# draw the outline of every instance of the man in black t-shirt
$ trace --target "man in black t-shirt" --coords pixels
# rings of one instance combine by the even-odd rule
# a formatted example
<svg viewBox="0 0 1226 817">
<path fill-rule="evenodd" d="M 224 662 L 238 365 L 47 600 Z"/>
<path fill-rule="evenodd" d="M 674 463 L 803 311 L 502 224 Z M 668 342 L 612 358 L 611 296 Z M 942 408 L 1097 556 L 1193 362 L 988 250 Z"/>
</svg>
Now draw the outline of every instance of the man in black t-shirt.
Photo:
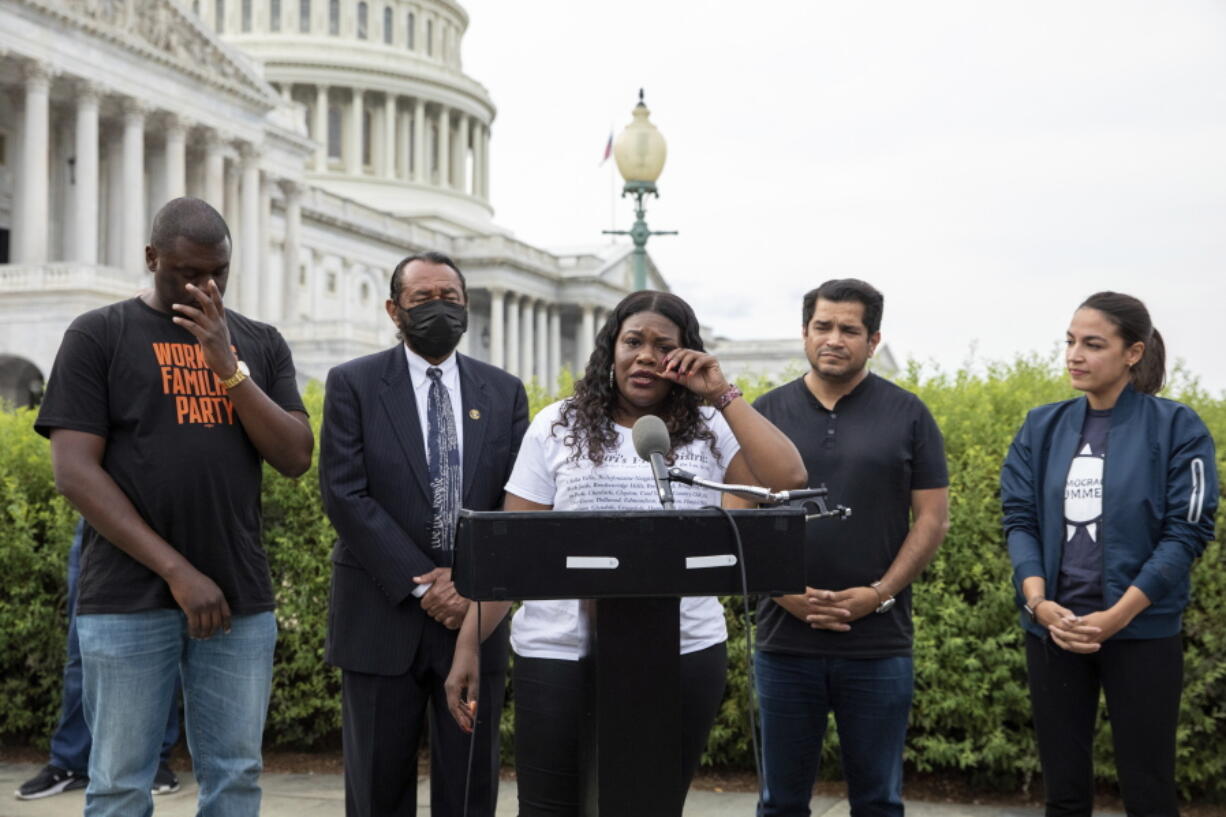
<svg viewBox="0 0 1226 817">
<path fill-rule="evenodd" d="M 947 529 L 948 483 L 942 437 L 930 413 L 916 396 L 867 371 L 866 362 L 879 344 L 883 296 L 864 281 L 845 279 L 826 282 L 803 298 L 803 339 L 811 369 L 802 377 L 758 398 L 754 407 L 792 439 L 804 459 L 811 486 L 827 486 L 833 501 L 853 508 L 850 519 L 822 526 L 817 549 L 806 554 L 806 593 L 762 600 L 757 613 L 756 679 L 762 714 L 763 775 L 759 816 L 807 815 L 829 712 L 835 713 L 852 817 L 901 814 L 902 754 L 913 689 L 911 603 L 910 584 L 933 557 Z"/>
<path fill-rule="evenodd" d="M 298 393 L 289 348 L 276 330 L 223 307 L 232 244 L 226 224 L 214 209 L 199 199 L 181 198 L 169 202 L 155 217 L 146 257 L 154 285 L 140 296 L 80 315 L 66 332 L 51 373 L 35 429 L 49 437 L 56 484 L 86 519 L 78 595 L 77 628 L 82 657 L 84 710 L 93 741 L 86 794 L 87 815 L 148 814 L 161 737 L 177 676 L 181 676 L 201 812 L 258 815 L 260 747 L 269 694 L 276 629 L 273 592 L 261 540 L 260 489 L 262 459 L 286 475 L 298 476 L 309 467 L 314 440 Z"/>
</svg>

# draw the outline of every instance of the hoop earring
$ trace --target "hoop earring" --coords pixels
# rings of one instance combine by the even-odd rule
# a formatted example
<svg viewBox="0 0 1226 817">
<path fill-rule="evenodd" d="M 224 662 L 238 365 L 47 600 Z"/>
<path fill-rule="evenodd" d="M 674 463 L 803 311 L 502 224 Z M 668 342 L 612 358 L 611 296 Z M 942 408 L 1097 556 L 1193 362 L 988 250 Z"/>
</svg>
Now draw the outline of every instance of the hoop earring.
<svg viewBox="0 0 1226 817">
<path fill-rule="evenodd" d="M 616 388 L 614 370 L 612 366 L 609 369 L 609 384 L 611 388 Z"/>
</svg>

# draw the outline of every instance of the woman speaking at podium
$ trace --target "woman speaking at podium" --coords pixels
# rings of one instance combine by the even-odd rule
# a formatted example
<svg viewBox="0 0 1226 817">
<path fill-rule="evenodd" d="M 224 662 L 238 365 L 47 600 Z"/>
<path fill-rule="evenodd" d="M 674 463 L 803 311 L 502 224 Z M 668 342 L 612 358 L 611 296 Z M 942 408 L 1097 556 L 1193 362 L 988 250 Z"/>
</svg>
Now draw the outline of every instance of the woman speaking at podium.
<svg viewBox="0 0 1226 817">
<path fill-rule="evenodd" d="M 583 378 L 576 382 L 573 396 L 540 410 L 527 432 L 506 489 L 505 511 L 634 511 L 660 508 L 650 465 L 636 454 L 630 431 L 636 420 L 649 414 L 661 417 L 669 430 L 674 464 L 711 481 L 754 484 L 780 490 L 804 487 L 807 473 L 792 442 L 757 412 L 725 378 L 716 359 L 703 351 L 699 323 L 688 303 L 668 292 L 640 291 L 623 298 L 598 333 Z M 578 814 L 580 803 L 578 760 L 583 692 L 579 661 L 586 648 L 587 624 L 577 600 L 525 601 L 512 620 L 511 644 L 514 650 L 515 744 L 520 817 Z M 695 773 L 723 694 L 727 661 L 724 611 L 717 598 L 681 598 L 680 621 L 683 757 L 686 788 Z M 447 688 L 450 710 L 463 728 L 471 729 L 470 701 L 476 686 L 477 606 L 472 605 L 462 628 Z M 675 508 L 682 510 L 720 504 L 720 497 L 710 489 L 674 484 Z M 484 602 L 481 608 L 482 639 L 504 618 L 510 603 Z"/>
</svg>

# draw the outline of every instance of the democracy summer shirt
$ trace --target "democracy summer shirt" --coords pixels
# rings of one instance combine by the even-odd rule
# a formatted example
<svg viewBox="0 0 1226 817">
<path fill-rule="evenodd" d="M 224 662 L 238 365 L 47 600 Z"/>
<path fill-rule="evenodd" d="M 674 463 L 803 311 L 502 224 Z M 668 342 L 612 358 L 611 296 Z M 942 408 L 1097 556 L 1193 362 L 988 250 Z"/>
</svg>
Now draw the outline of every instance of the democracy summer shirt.
<svg viewBox="0 0 1226 817">
<path fill-rule="evenodd" d="M 585 456 L 573 459 L 573 449 L 565 444 L 568 428 L 553 426 L 560 416 L 562 401 L 541 409 L 529 427 L 505 491 L 560 511 L 634 511 L 660 509 L 650 465 L 635 453 L 630 428 L 615 425 L 619 442 L 598 467 Z M 517 656 L 578 661 L 585 650 L 587 623 L 576 600 L 525 601 L 512 620 L 511 642 Z M 715 436 L 716 456 L 709 441 L 699 439 L 677 450 L 675 464 L 703 478 L 720 481 L 740 446 L 723 416 L 710 407 L 703 407 L 702 417 Z M 716 597 L 692 597 L 680 599 L 681 654 L 689 654 L 726 641 L 727 637 L 723 608 Z M 674 483 L 673 488 L 676 510 L 695 509 L 720 503 L 720 495 L 713 490 Z M 643 544 L 668 547 L 668 542 Z"/>
</svg>

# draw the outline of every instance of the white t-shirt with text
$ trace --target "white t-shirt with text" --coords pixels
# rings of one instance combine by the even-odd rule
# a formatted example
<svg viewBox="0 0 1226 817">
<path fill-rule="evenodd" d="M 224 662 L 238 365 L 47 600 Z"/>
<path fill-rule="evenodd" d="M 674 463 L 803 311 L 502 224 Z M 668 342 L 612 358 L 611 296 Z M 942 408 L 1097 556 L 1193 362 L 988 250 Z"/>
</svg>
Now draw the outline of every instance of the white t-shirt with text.
<svg viewBox="0 0 1226 817">
<path fill-rule="evenodd" d="M 630 427 L 615 426 L 619 437 L 617 448 L 605 452 L 604 461 L 597 467 L 585 456 L 575 461 L 564 441 L 569 431 L 563 427 L 554 428 L 563 403 L 559 402 L 543 408 L 533 420 L 523 440 L 506 491 L 527 500 L 563 511 L 609 511 L 654 510 L 660 507 L 650 466 L 635 453 Z M 525 601 L 512 620 L 511 644 L 518 656 L 577 661 L 586 650 L 587 623 L 576 600 Z M 676 465 L 701 477 L 719 482 L 740 447 L 725 419 L 711 407 L 703 407 L 701 415 L 716 437 L 715 445 L 721 457 L 717 460 L 707 440 L 696 440 L 676 452 Z M 681 654 L 693 653 L 727 640 L 723 608 L 716 597 L 688 597 L 680 600 Z M 720 495 L 713 490 L 673 483 L 676 510 L 695 509 L 720 503 Z"/>
</svg>

